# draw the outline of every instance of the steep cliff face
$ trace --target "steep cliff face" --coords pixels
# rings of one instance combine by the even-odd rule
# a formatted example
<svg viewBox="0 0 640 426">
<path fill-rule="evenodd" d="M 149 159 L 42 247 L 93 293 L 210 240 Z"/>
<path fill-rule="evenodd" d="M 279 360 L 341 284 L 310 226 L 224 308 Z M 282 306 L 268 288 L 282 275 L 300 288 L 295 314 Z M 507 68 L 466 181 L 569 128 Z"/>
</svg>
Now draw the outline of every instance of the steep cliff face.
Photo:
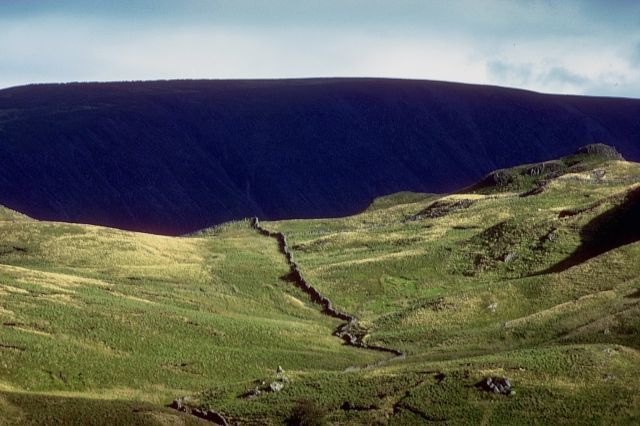
<svg viewBox="0 0 640 426">
<path fill-rule="evenodd" d="M 603 142 L 614 146 L 629 160 L 640 160 L 640 100 L 545 95 L 503 88 L 422 81 L 371 79 L 312 79 L 265 81 L 173 81 L 22 86 L 0 91 L 0 203 L 37 218 L 92 223 L 129 229 L 172 234 L 187 232 L 231 219 L 256 215 L 271 219 L 346 215 L 363 209 L 374 197 L 400 191 L 442 192 L 466 186 L 493 169 L 563 156 L 588 143 Z"/>
</svg>

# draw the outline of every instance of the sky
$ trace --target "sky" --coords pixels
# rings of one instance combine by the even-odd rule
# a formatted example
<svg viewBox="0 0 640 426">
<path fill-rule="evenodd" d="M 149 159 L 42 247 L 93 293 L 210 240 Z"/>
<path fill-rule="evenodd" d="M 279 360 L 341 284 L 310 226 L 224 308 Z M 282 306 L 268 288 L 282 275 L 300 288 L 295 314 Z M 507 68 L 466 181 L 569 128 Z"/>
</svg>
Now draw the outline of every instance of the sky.
<svg viewBox="0 0 640 426">
<path fill-rule="evenodd" d="M 383 77 L 441 80 L 515 87 L 544 92 L 633 97 L 640 98 L 640 0 L 325 0 L 0 0 L 0 88 L 31 83 L 201 78 Z"/>
</svg>

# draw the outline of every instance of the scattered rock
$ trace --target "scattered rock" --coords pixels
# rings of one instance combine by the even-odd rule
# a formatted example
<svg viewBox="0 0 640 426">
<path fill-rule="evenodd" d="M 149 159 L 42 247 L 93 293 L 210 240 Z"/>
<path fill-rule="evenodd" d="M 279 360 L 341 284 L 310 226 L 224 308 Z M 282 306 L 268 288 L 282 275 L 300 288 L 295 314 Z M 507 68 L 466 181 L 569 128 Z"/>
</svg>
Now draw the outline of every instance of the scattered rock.
<svg viewBox="0 0 640 426">
<path fill-rule="evenodd" d="M 283 368 L 280 366 L 279 365 L 276 371 L 277 374 L 281 374 L 285 372 Z"/>
<path fill-rule="evenodd" d="M 505 254 L 503 258 L 504 263 L 509 263 L 516 259 L 517 257 L 517 253 L 513 252 L 508 252 L 510 253 Z"/>
<path fill-rule="evenodd" d="M 604 374 L 603 380 L 606 382 L 608 382 L 616 379 L 616 376 L 611 374 L 606 374 L 605 376 Z"/>
<path fill-rule="evenodd" d="M 488 392 L 496 393 L 506 395 L 513 395 L 516 393 L 512 388 L 511 381 L 507 378 L 493 376 L 495 377 L 487 377 L 482 380 L 476 384 L 476 387 Z"/>
<path fill-rule="evenodd" d="M 269 389 L 272 392 L 277 392 L 281 391 L 284 388 L 285 384 L 279 381 L 275 381 L 271 383 L 270 382 Z"/>
<path fill-rule="evenodd" d="M 498 304 L 496 303 L 498 302 L 493 302 L 487 306 L 487 310 L 488 309 L 493 313 L 495 313 L 497 309 Z"/>
</svg>

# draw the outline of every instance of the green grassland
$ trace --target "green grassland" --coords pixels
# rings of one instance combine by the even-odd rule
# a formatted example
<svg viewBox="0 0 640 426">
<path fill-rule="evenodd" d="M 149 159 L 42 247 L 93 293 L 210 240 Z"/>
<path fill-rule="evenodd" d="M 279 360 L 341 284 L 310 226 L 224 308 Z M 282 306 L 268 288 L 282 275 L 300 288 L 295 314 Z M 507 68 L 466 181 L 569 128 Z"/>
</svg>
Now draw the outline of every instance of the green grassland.
<svg viewBox="0 0 640 426">
<path fill-rule="evenodd" d="M 639 219 L 640 165 L 589 152 L 551 162 L 551 166 L 530 165 L 503 171 L 460 193 L 445 195 L 402 193 L 381 198 L 359 215 L 337 219 L 262 222 L 263 228 L 283 232 L 305 277 L 339 309 L 356 315 L 369 343 L 406 351 L 406 358 L 389 360 L 388 354 L 347 346 L 331 334 L 341 322 L 327 316 L 287 279 L 288 267 L 274 239 L 260 235 L 242 220 L 180 238 L 134 233 L 93 226 L 35 221 L 4 208 L 0 213 L 0 424 L 195 424 L 203 421 L 165 407 L 175 398 L 188 396 L 193 405 L 220 411 L 233 424 L 283 424 L 299 400 L 310 399 L 322 407 L 330 424 L 411 424 L 433 422 L 452 424 L 638 424 L 640 420 L 640 246 Z M 509 396 L 484 392 L 474 385 L 487 376 L 510 377 L 516 394 Z M 289 380 L 282 390 L 244 399 L 245 392 L 277 379 L 276 368 L 282 365 Z"/>
</svg>

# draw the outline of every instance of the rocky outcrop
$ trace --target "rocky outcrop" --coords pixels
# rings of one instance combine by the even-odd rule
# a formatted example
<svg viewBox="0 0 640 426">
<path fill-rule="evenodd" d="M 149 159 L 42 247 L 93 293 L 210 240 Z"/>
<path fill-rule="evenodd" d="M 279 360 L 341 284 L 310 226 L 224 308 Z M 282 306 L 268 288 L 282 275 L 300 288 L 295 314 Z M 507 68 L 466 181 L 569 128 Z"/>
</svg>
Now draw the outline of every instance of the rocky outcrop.
<svg viewBox="0 0 640 426">
<path fill-rule="evenodd" d="M 415 221 L 427 218 L 438 218 L 446 215 L 452 212 L 470 207 L 475 201 L 471 199 L 463 199 L 459 200 L 439 200 L 435 201 L 425 208 L 408 219 L 410 221 Z"/>
<path fill-rule="evenodd" d="M 274 381 L 259 380 L 255 381 L 256 386 L 239 396 L 240 397 L 246 399 L 252 399 L 260 396 L 265 393 L 272 392 L 281 392 L 290 381 L 289 377 L 285 375 L 284 371 L 280 365 L 276 371 L 276 377 Z"/>
<path fill-rule="evenodd" d="M 512 395 L 516 393 L 512 388 L 511 381 L 507 378 L 501 377 L 486 377 L 475 385 L 479 388 L 487 392 L 503 394 L 504 395 Z"/>
<path fill-rule="evenodd" d="M 395 358 L 404 358 L 405 353 L 399 350 L 380 345 L 372 345 L 365 342 L 366 333 L 356 331 L 358 327 L 358 318 L 351 314 L 336 309 L 331 300 L 324 296 L 305 279 L 298 265 L 294 260 L 293 254 L 288 246 L 286 236 L 281 232 L 272 232 L 262 227 L 257 217 L 253 217 L 250 223 L 252 228 L 262 235 L 275 239 L 278 243 L 280 252 L 285 256 L 290 269 L 289 278 L 295 285 L 306 293 L 310 297 L 312 301 L 322 306 L 324 314 L 347 322 L 338 327 L 333 333 L 333 335 L 342 339 L 346 344 L 364 349 L 366 349 L 393 354 Z"/>
<path fill-rule="evenodd" d="M 602 143 L 597 143 L 595 144 L 590 144 L 580 147 L 576 152 L 576 154 L 595 155 L 600 156 L 606 159 L 615 160 L 624 160 L 623 156 L 613 147 Z"/>
<path fill-rule="evenodd" d="M 169 407 L 182 412 L 187 413 L 192 415 L 222 426 L 228 426 L 229 424 L 224 416 L 218 412 L 213 410 L 208 410 L 196 407 L 191 406 L 189 403 L 190 398 L 185 397 L 176 399 L 169 405 Z"/>
</svg>

